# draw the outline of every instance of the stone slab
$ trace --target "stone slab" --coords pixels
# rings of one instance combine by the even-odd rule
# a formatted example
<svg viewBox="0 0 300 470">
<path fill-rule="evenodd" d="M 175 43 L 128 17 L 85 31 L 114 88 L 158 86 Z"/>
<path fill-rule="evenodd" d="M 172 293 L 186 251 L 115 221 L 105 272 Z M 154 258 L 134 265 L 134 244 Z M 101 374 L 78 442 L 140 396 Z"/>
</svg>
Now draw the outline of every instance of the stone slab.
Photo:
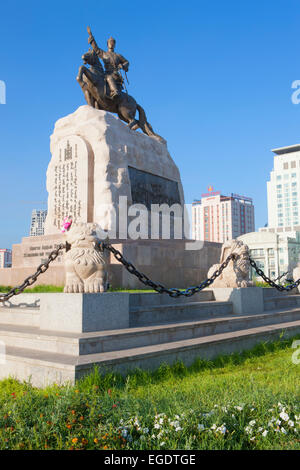
<svg viewBox="0 0 300 470">
<path fill-rule="evenodd" d="M 78 294 L 62 293 L 55 294 L 45 294 L 41 297 L 40 314 L 40 328 L 46 330 L 64 332 L 74 332 L 78 333 L 96 331 L 125 328 L 129 328 L 129 294 L 125 293 Z"/>
<path fill-rule="evenodd" d="M 264 312 L 264 307 L 263 290 L 259 287 L 235 288 L 213 288 L 212 284 L 212 289 L 214 293 L 215 299 L 218 301 L 228 301 L 232 302 L 233 306 L 233 312 L 236 314 L 256 314 Z"/>
</svg>

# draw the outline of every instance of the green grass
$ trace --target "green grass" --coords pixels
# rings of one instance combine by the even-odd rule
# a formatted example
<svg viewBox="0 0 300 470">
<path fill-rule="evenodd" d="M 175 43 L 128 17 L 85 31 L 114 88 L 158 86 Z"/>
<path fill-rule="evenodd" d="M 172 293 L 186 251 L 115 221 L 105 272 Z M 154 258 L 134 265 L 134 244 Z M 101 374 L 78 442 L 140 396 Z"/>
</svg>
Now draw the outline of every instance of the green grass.
<svg viewBox="0 0 300 470">
<path fill-rule="evenodd" d="M 274 343 L 261 344 L 248 352 L 221 357 L 211 361 L 197 360 L 189 369 L 179 362 L 173 366 L 163 365 L 153 373 L 137 370 L 124 377 L 118 374 L 108 373 L 103 375 L 96 370 L 72 386 L 52 386 L 42 390 L 34 388 L 28 383 L 20 383 L 12 379 L 0 381 L 0 449 L 151 449 L 300 449 L 299 366 L 292 363 L 291 341 L 281 341 Z"/>
<path fill-rule="evenodd" d="M 54 293 L 59 292 L 63 292 L 64 287 L 62 286 L 48 285 L 38 285 L 32 288 L 28 288 L 24 290 L 24 293 L 47 293 L 52 292 Z M 9 292 L 12 288 L 12 286 L 6 286 L 0 285 L 0 292 L 4 293 Z"/>
</svg>

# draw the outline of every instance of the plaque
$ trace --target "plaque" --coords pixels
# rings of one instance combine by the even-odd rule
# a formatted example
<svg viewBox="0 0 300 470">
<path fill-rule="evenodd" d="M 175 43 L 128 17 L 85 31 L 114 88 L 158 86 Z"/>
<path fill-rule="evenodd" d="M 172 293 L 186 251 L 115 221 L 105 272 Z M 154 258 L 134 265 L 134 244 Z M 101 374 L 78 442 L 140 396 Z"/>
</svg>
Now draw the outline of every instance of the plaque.
<svg viewBox="0 0 300 470">
<path fill-rule="evenodd" d="M 174 204 L 181 204 L 180 195 L 179 193 L 178 182 L 144 171 L 139 170 L 129 166 L 128 169 L 131 186 L 132 204 L 144 204 L 150 211 L 151 207 L 151 204 L 166 204 L 170 206 Z"/>
</svg>

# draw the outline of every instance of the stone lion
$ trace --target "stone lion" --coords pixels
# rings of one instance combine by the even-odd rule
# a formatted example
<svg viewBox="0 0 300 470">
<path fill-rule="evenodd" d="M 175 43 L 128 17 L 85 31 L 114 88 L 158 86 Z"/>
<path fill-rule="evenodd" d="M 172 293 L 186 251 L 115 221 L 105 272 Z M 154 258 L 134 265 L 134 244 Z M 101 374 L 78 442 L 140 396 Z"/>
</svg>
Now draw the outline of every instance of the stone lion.
<svg viewBox="0 0 300 470">
<path fill-rule="evenodd" d="M 250 266 L 249 255 L 249 249 L 247 245 L 244 245 L 242 241 L 236 240 L 232 240 L 223 244 L 221 253 L 220 264 L 216 264 L 211 267 L 208 272 L 208 277 L 211 277 L 214 273 L 226 259 L 231 254 L 236 255 L 236 259 L 230 261 L 227 267 L 223 271 L 221 275 L 216 279 L 212 285 L 214 287 L 229 287 L 233 288 L 242 287 L 249 287 L 254 285 L 249 279 Z"/>
<path fill-rule="evenodd" d="M 78 223 L 72 225 L 70 229 L 66 234 L 67 249 L 65 253 L 64 258 L 66 277 L 64 292 L 69 293 L 89 293 L 106 292 L 108 285 L 108 252 L 99 245 L 100 240 L 97 235 L 97 230 L 101 228 L 97 224 L 87 223 Z"/>
</svg>

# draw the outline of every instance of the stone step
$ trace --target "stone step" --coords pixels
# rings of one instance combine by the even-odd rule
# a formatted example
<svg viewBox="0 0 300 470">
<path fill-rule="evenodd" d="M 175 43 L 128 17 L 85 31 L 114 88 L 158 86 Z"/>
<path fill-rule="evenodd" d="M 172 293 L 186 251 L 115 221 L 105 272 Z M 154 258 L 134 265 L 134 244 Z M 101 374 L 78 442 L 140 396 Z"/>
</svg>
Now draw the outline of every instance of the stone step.
<svg viewBox="0 0 300 470">
<path fill-rule="evenodd" d="M 40 312 L 39 307 L 0 307 L 0 323 L 12 325 L 26 326 L 31 327 L 39 327 L 39 314 Z"/>
<path fill-rule="evenodd" d="M 28 376 L 32 378 L 32 385 L 40 387 L 55 383 L 60 384 L 68 382 L 74 383 L 77 379 L 90 372 L 96 364 L 102 371 L 115 370 L 124 374 L 131 369 L 139 368 L 146 369 L 152 369 L 158 367 L 162 362 L 171 364 L 179 360 L 183 361 L 186 365 L 190 365 L 196 358 L 211 359 L 221 354 L 226 354 L 243 351 L 252 347 L 259 342 L 273 340 L 280 337 L 283 332 L 285 338 L 292 337 L 300 333 L 300 320 L 297 321 L 268 325 L 247 329 L 178 341 L 122 350 L 79 356 L 79 357 L 63 354 L 38 351 L 10 346 L 6 347 L 6 362 L 0 366 L 0 379 L 10 375 L 20 380 L 28 380 Z"/>
<path fill-rule="evenodd" d="M 295 307 L 300 306 L 300 296 L 298 295 L 281 295 L 281 293 L 280 293 L 276 296 L 264 299 L 264 310 L 268 311 L 270 310 L 283 309 Z"/>
<path fill-rule="evenodd" d="M 188 298 L 183 296 L 181 297 L 171 299 L 169 295 L 165 294 L 151 293 L 135 293 L 130 295 L 130 308 L 152 305 L 167 305 L 171 303 L 174 305 L 184 304 L 188 301 L 190 303 L 194 302 L 211 301 L 215 300 L 213 290 L 204 290 Z"/>
<path fill-rule="evenodd" d="M 185 301 L 184 304 L 171 303 L 163 305 L 147 305 L 130 308 L 129 319 L 129 323 L 130 327 L 164 324 L 165 323 L 184 321 L 194 321 L 216 317 L 232 315 L 233 311 L 232 302 L 211 301 L 193 302 Z"/>
<path fill-rule="evenodd" d="M 48 352 L 71 355 L 82 355 L 108 352 L 141 347 L 163 343 L 168 343 L 200 337 L 248 329 L 257 326 L 262 326 L 300 320 L 300 309 L 293 309 L 288 311 L 270 312 L 256 315 L 230 316 L 190 322 L 180 322 L 169 324 L 139 327 L 117 330 L 110 330 L 88 333 L 65 333 L 41 330 L 38 328 L 0 324 L 0 340 L 8 347 L 16 347 Z"/>
</svg>

